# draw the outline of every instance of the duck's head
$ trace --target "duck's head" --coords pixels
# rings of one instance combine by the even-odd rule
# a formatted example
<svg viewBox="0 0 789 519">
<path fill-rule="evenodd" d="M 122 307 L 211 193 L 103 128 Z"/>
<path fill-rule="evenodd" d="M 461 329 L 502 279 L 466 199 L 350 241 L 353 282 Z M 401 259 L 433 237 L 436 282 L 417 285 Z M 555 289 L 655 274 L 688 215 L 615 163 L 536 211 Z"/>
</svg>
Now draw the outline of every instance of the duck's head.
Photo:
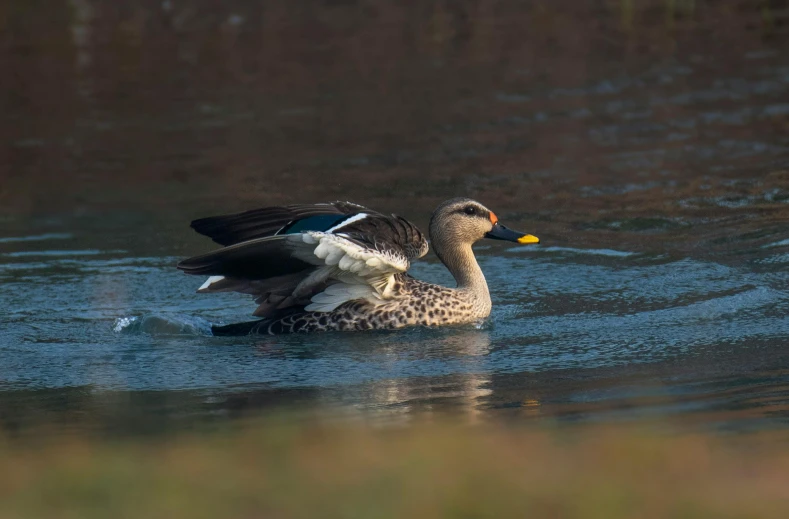
<svg viewBox="0 0 789 519">
<path fill-rule="evenodd" d="M 500 224 L 496 215 L 489 209 L 477 201 L 466 198 L 454 198 L 443 203 L 434 211 L 430 223 L 430 234 L 433 241 L 450 242 L 472 244 L 481 239 L 488 238 L 503 240 L 524 244 L 534 244 L 539 243 L 539 239 L 535 236 L 509 229 Z"/>
</svg>

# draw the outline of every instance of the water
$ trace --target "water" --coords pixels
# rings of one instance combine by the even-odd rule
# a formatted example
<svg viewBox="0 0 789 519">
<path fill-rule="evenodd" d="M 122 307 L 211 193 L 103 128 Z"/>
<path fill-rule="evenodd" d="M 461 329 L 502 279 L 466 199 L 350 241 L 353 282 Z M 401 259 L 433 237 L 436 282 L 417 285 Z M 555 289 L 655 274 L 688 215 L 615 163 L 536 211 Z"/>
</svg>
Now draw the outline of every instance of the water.
<svg viewBox="0 0 789 519">
<path fill-rule="evenodd" d="M 53 423 L 76 428 L 140 432 L 182 427 L 279 409 L 400 424 L 428 414 L 521 421 L 648 421 L 726 431 L 783 428 L 789 423 L 789 270 L 789 103 L 789 60 L 783 10 L 766 17 L 761 2 L 724 2 L 728 8 L 680 3 L 577 3 L 571 12 L 513 2 L 426 2 L 422 8 L 383 2 L 367 10 L 354 3 L 166 3 L 147 6 L 79 1 L 54 3 L 45 18 L 21 1 L 4 14 L 8 29 L 0 60 L 3 118 L 0 122 L 0 425 L 11 432 Z M 537 248 L 486 242 L 475 247 L 492 292 L 493 314 L 483 326 L 307 336 L 211 338 L 210 324 L 247 320 L 255 305 L 244 295 L 193 293 L 202 281 L 174 270 L 178 259 L 212 249 L 187 227 L 192 218 L 269 204 L 344 199 L 400 213 L 425 228 L 430 212 L 443 198 L 472 195 L 496 211 L 505 225 L 541 236 Z M 451 284 L 447 271 L 431 256 L 413 266 L 414 276 Z M 727 48 L 715 43 L 715 34 L 727 34 Z"/>
</svg>

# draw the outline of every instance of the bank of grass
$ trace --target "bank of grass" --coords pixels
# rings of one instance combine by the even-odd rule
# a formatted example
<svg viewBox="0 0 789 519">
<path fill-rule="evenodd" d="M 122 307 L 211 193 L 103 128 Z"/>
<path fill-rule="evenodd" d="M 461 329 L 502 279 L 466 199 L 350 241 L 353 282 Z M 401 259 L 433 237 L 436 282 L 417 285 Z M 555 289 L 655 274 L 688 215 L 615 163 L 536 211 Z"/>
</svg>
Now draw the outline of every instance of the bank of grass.
<svg viewBox="0 0 789 519">
<path fill-rule="evenodd" d="M 515 517 L 548 518 L 789 518 L 789 443 L 779 434 L 730 437 L 666 434 L 608 426 L 553 430 L 499 426 L 471 427 L 445 423 L 425 423 L 402 428 L 378 429 L 360 426 L 280 421 L 252 422 L 225 431 L 143 439 L 89 440 L 51 434 L 0 442 L 0 518 L 214 518 L 486 518 Z"/>
</svg>

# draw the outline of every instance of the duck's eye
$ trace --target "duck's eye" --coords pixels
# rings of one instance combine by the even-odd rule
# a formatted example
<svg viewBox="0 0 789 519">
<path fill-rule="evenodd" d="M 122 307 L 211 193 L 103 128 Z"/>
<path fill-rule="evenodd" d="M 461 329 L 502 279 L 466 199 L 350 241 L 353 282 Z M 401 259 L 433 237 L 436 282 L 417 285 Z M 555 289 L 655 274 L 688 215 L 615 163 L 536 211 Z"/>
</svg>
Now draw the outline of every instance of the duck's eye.
<svg viewBox="0 0 789 519">
<path fill-rule="evenodd" d="M 475 207 L 473 206 L 468 206 L 463 209 L 464 213 L 468 215 L 475 215 L 477 212 Z"/>
</svg>

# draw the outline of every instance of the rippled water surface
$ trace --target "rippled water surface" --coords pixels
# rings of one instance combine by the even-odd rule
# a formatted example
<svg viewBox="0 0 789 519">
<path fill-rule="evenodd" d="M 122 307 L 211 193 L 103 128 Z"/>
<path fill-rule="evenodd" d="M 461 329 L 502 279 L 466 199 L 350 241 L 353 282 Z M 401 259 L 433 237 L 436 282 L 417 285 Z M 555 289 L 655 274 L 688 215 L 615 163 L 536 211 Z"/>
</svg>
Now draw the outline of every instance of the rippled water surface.
<svg viewBox="0 0 789 519">
<path fill-rule="evenodd" d="M 724 430 L 785 427 L 789 421 L 789 71 L 786 36 L 789 13 L 760 2 L 576 2 L 571 9 L 504 1 L 429 2 L 230 2 L 103 3 L 77 0 L 52 3 L 45 17 L 28 2 L 12 1 L 0 9 L 1 34 L 0 156 L 0 423 L 10 431 L 52 422 L 139 432 L 279 408 L 400 423 L 426 413 L 482 419 L 585 421 L 656 420 Z M 495 302 L 491 318 L 480 327 L 275 337 L 211 338 L 209 325 L 248 319 L 254 305 L 246 296 L 194 294 L 202 281 L 174 270 L 178 259 L 212 249 L 187 226 L 192 218 L 271 204 L 346 199 L 406 216 L 424 228 L 438 201 L 460 195 L 475 197 L 496 211 L 505 224 L 542 237 L 536 248 L 487 241 L 475 247 Z M 452 279 L 433 255 L 412 267 L 415 277 L 451 284 Z"/>
</svg>

